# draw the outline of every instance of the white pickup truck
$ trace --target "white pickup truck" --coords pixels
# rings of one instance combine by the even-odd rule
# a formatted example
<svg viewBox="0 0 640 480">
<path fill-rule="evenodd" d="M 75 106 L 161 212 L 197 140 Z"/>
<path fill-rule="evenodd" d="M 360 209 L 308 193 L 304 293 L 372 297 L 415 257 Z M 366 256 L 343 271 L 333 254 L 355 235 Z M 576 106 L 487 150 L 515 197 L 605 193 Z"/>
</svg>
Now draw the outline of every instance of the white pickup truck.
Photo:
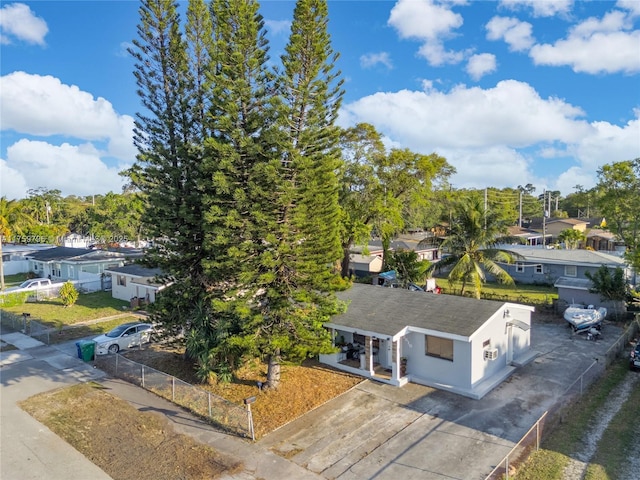
<svg viewBox="0 0 640 480">
<path fill-rule="evenodd" d="M 38 289 L 48 287 L 52 285 L 51 279 L 46 278 L 34 278 L 25 281 L 17 287 L 12 287 L 5 290 L 6 291 L 12 291 L 26 289 Z"/>
</svg>

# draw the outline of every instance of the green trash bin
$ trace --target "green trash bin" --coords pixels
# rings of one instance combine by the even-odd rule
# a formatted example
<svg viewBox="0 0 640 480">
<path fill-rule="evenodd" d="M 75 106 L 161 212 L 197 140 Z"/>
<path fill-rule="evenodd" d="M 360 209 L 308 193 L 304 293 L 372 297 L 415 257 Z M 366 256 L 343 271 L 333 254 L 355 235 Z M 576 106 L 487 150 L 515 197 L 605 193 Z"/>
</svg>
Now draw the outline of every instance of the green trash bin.
<svg viewBox="0 0 640 480">
<path fill-rule="evenodd" d="M 82 361 L 90 361 L 94 360 L 95 350 L 95 342 L 91 341 L 79 341 L 79 346 L 82 356 Z"/>
</svg>

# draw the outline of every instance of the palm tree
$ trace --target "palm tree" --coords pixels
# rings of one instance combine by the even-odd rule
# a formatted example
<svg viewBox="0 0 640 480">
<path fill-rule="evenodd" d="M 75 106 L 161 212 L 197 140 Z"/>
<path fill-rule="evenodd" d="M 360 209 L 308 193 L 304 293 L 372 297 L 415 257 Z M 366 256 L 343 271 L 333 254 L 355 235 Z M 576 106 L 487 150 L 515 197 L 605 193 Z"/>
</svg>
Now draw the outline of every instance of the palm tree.
<svg viewBox="0 0 640 480">
<path fill-rule="evenodd" d="M 19 201 L 13 200 L 8 200 L 4 196 L 0 198 L 0 291 L 5 289 L 2 255 L 2 242 L 4 237 L 10 238 L 14 235 L 23 233 L 23 228 L 35 222 L 32 217 L 25 213 Z"/>
<path fill-rule="evenodd" d="M 444 249 L 448 249 L 451 255 L 432 265 L 429 270 L 440 270 L 451 267 L 448 277 L 450 285 L 455 281 L 462 282 L 461 295 L 463 295 L 468 284 L 473 286 L 475 298 L 480 298 L 482 285 L 486 282 L 486 273 L 496 278 L 500 283 L 511 285 L 515 284 L 510 275 L 498 263 L 512 263 L 518 255 L 503 249 L 495 248 L 497 244 L 512 241 L 512 238 L 506 235 L 504 227 L 497 220 L 497 215 L 490 211 L 485 211 L 483 203 L 477 198 L 470 198 L 462 201 L 456 205 L 450 234 L 444 241 L 442 245 Z"/>
<path fill-rule="evenodd" d="M 564 243 L 566 249 L 575 249 L 579 247 L 580 243 L 586 241 L 586 235 L 582 232 L 578 230 L 572 229 L 564 229 L 558 236 L 558 240 Z"/>
</svg>

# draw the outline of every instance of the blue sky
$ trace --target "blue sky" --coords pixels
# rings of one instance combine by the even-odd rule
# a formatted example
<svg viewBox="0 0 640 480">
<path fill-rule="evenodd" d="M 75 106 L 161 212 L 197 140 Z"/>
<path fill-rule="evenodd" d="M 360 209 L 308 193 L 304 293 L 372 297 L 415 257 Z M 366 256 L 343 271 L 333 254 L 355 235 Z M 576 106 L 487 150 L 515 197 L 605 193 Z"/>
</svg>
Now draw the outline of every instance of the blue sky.
<svg viewBox="0 0 640 480">
<path fill-rule="evenodd" d="M 543 188 L 572 193 L 574 185 L 594 186 L 597 169 L 603 164 L 640 157 L 640 0 L 598 1 L 540 0 L 469 1 L 457 0 L 339 1 L 329 1 L 329 27 L 346 91 L 338 123 L 346 127 L 363 121 L 373 124 L 384 136 L 388 145 L 428 154 L 436 151 L 458 169 L 451 181 L 456 188 L 512 187 L 532 183 L 541 192 Z M 133 119 L 140 108 L 133 76 L 133 62 L 125 50 L 136 36 L 138 1 L 46 1 L 2 3 L 0 9 L 1 82 L 0 87 L 0 195 L 21 199 L 31 187 L 59 188 L 63 194 L 87 195 L 121 190 L 123 179 L 117 174 L 136 160 L 132 140 Z M 276 64 L 287 40 L 294 2 L 285 0 L 260 2 L 270 41 L 272 61 Z"/>
</svg>

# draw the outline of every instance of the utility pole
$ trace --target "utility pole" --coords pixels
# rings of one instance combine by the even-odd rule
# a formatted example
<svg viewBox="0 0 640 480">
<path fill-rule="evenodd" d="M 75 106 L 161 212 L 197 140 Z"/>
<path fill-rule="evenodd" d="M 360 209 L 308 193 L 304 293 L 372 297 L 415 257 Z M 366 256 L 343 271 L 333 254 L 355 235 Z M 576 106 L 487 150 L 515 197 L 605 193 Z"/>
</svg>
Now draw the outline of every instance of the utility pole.
<svg viewBox="0 0 640 480">
<path fill-rule="evenodd" d="M 543 248 L 546 248 L 546 219 L 547 215 L 546 204 L 546 190 L 543 190 L 543 203 L 542 201 L 543 207 L 543 238 L 542 242 Z"/>
<path fill-rule="evenodd" d="M 522 189 L 520 189 L 519 202 L 519 226 L 521 229 L 522 225 L 522 205 L 523 193 Z"/>
<path fill-rule="evenodd" d="M 487 218 L 488 198 L 488 192 L 486 187 L 485 186 L 484 195 L 484 228 L 486 232 L 487 226 Z"/>
</svg>

